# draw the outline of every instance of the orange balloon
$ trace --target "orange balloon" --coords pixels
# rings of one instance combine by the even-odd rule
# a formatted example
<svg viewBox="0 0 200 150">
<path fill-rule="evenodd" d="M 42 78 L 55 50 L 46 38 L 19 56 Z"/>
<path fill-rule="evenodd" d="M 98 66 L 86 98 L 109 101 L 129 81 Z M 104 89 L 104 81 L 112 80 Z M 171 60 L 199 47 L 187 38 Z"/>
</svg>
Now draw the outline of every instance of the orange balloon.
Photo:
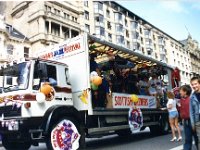
<svg viewBox="0 0 200 150">
<path fill-rule="evenodd" d="M 92 83 L 97 86 L 100 86 L 98 85 L 102 84 L 102 78 L 98 76 L 94 76 L 92 79 Z"/>
<path fill-rule="evenodd" d="M 40 89 L 40 93 L 41 92 L 46 95 L 48 95 L 51 91 L 52 87 L 48 84 L 43 84 Z"/>
</svg>

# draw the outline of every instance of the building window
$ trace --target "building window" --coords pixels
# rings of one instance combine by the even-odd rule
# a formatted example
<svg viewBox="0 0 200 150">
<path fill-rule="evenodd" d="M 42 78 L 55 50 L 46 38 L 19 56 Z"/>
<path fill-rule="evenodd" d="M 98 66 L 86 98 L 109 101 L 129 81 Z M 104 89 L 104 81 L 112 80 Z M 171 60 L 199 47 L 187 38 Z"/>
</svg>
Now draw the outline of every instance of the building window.
<svg viewBox="0 0 200 150">
<path fill-rule="evenodd" d="M 116 39 L 117 43 L 122 44 L 124 44 L 124 36 L 120 35 L 118 35 L 116 36 L 117 40 Z"/>
<path fill-rule="evenodd" d="M 66 39 L 70 38 L 69 28 L 67 28 L 63 26 L 62 27 L 62 31 L 64 39 Z"/>
<path fill-rule="evenodd" d="M 130 38 L 129 37 L 129 32 L 130 31 L 126 30 L 126 37 Z"/>
<path fill-rule="evenodd" d="M 154 44 L 154 50 L 156 50 L 156 44 Z"/>
<path fill-rule="evenodd" d="M 134 21 L 132 21 L 131 24 L 131 28 L 135 30 L 138 28 L 138 22 Z"/>
<path fill-rule="evenodd" d="M 49 22 L 47 21 L 45 21 L 45 33 L 48 34 L 49 34 Z"/>
<path fill-rule="evenodd" d="M 29 48 L 28 47 L 24 47 L 24 58 L 28 58 L 29 56 Z"/>
<path fill-rule="evenodd" d="M 104 18 L 103 15 L 100 15 L 96 17 L 96 21 L 100 23 L 103 23 L 104 22 Z"/>
<path fill-rule="evenodd" d="M 149 36 L 147 37 L 151 36 L 151 31 L 147 29 L 144 30 L 145 36 Z"/>
<path fill-rule="evenodd" d="M 128 27 L 128 23 L 126 18 L 125 21 L 125 26 Z"/>
<path fill-rule="evenodd" d="M 116 31 L 119 32 L 123 32 L 123 25 L 119 24 L 116 24 Z"/>
<path fill-rule="evenodd" d="M 90 33 L 90 26 L 87 24 L 85 24 L 85 28 L 86 32 Z"/>
<path fill-rule="evenodd" d="M 60 25 L 57 24 L 52 22 L 51 25 L 52 28 L 51 31 L 53 35 L 60 36 Z"/>
<path fill-rule="evenodd" d="M 145 54 L 145 51 L 143 46 L 142 49 L 142 53 Z"/>
<path fill-rule="evenodd" d="M 79 35 L 79 32 L 75 30 L 71 30 L 71 38 L 75 37 Z"/>
<path fill-rule="evenodd" d="M 140 26 L 140 34 L 144 33 L 142 32 L 142 28 Z"/>
<path fill-rule="evenodd" d="M 150 55 L 151 55 L 151 50 L 147 50 L 147 54 Z"/>
<path fill-rule="evenodd" d="M 84 1 L 84 6 L 87 7 L 88 7 L 88 1 Z"/>
<path fill-rule="evenodd" d="M 103 3 L 101 2 L 94 2 L 94 11 L 95 13 L 99 13 L 103 14 Z"/>
<path fill-rule="evenodd" d="M 140 46 L 141 45 L 137 42 L 133 42 L 133 50 L 139 50 Z"/>
<path fill-rule="evenodd" d="M 115 19 L 115 21 L 120 22 L 122 21 L 122 14 L 118 12 L 117 11 L 114 15 Z"/>
<path fill-rule="evenodd" d="M 12 44 L 8 44 L 7 47 L 7 54 L 12 55 L 13 55 L 14 46 Z"/>
<path fill-rule="evenodd" d="M 108 33 L 108 41 L 111 42 L 112 42 L 112 34 Z"/>
<path fill-rule="evenodd" d="M 111 22 L 107 21 L 107 28 L 111 30 L 112 26 L 111 27 Z"/>
<path fill-rule="evenodd" d="M 107 8 L 106 13 L 106 15 L 109 19 L 110 17 L 110 12 Z"/>
<path fill-rule="evenodd" d="M 158 59 L 158 55 L 159 54 L 155 53 L 155 58 Z"/>
<path fill-rule="evenodd" d="M 144 41 L 142 37 L 141 38 L 141 44 L 144 44 Z"/>
<path fill-rule="evenodd" d="M 96 27 L 96 34 L 98 35 L 105 36 L 105 29 L 102 27 Z"/>
<path fill-rule="evenodd" d="M 154 33 L 153 35 L 153 39 L 155 42 L 156 39 Z"/>
<path fill-rule="evenodd" d="M 131 42 L 127 41 L 126 45 L 129 50 L 130 48 L 130 43 Z"/>
<path fill-rule="evenodd" d="M 134 39 L 138 39 L 139 35 L 139 33 L 134 31 L 132 33 L 132 38 Z"/>
<path fill-rule="evenodd" d="M 84 12 L 85 18 L 87 20 L 89 20 L 89 12 L 87 11 Z"/>
<path fill-rule="evenodd" d="M 171 47 L 175 46 L 174 45 L 173 41 L 172 43 L 171 41 Z"/>
</svg>

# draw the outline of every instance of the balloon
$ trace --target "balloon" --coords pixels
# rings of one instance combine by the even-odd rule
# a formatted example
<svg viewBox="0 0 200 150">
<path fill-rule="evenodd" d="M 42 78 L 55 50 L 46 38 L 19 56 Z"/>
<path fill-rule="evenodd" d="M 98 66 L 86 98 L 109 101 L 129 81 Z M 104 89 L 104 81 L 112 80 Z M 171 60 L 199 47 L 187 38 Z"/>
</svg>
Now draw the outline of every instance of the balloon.
<svg viewBox="0 0 200 150">
<path fill-rule="evenodd" d="M 49 84 L 43 84 L 40 89 L 40 92 L 46 95 L 47 95 L 51 92 L 52 88 Z"/>
<path fill-rule="evenodd" d="M 91 82 L 91 86 L 92 90 L 97 90 L 98 88 L 98 86 L 92 83 Z"/>
<path fill-rule="evenodd" d="M 131 96 L 131 100 L 133 103 L 137 103 L 139 100 L 138 96 L 134 94 L 132 95 Z"/>
<path fill-rule="evenodd" d="M 98 76 L 94 76 L 92 79 L 92 83 L 97 86 L 101 85 L 102 83 L 102 78 Z"/>
</svg>

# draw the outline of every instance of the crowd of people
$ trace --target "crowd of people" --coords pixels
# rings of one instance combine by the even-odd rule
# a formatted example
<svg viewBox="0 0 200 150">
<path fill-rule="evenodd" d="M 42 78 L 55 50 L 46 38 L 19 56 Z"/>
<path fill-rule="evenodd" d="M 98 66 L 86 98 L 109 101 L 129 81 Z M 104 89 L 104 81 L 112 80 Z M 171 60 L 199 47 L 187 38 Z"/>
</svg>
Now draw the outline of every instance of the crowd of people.
<svg viewBox="0 0 200 150">
<path fill-rule="evenodd" d="M 114 92 L 119 93 L 134 94 L 139 95 L 154 96 L 158 99 L 164 95 L 165 87 L 163 83 L 162 76 L 166 74 L 166 72 L 160 71 L 159 72 L 160 67 L 156 66 L 152 66 L 150 67 L 146 66 L 138 69 L 138 67 L 136 70 L 135 64 L 126 60 L 124 60 L 118 56 L 115 57 L 115 60 L 110 61 L 105 64 L 101 65 L 102 64 L 97 64 L 95 60 L 96 55 L 90 55 L 90 71 L 91 73 L 95 71 L 99 76 L 102 76 L 103 80 L 102 85 L 98 86 L 98 90 L 93 91 L 93 98 L 98 100 L 93 100 L 93 107 L 105 107 L 107 101 L 108 103 L 109 99 L 109 94 Z"/>
<path fill-rule="evenodd" d="M 178 123 L 178 119 L 179 115 L 180 112 L 180 116 L 183 121 L 184 133 L 185 135 L 184 150 L 192 150 L 192 142 L 194 138 L 195 145 L 197 149 L 198 150 L 199 150 L 200 146 L 200 139 L 199 141 L 200 135 L 200 77 L 193 77 L 192 79 L 191 77 L 190 85 L 182 85 L 179 89 L 180 99 L 177 103 L 177 101 L 173 92 L 167 92 L 168 100 L 166 109 L 168 109 L 169 115 L 169 120 L 172 132 L 172 137 L 171 141 L 178 141 L 182 140 L 182 138 L 180 130 Z M 177 129 L 178 133 L 178 140 L 175 134 L 175 129 Z M 164 109 L 166 108 L 161 108 Z"/>
</svg>

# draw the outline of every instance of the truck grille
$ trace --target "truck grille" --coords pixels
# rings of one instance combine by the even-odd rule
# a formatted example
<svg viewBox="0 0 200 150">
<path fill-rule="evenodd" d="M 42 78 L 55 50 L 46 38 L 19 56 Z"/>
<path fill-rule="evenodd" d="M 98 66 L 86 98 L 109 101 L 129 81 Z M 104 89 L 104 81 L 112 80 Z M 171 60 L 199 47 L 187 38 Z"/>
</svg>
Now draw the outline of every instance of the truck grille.
<svg viewBox="0 0 200 150">
<path fill-rule="evenodd" d="M 11 106 L 3 106 L 5 107 L 0 107 L 0 117 L 1 117 L 3 113 L 4 115 L 4 117 L 12 117 L 21 116 L 21 107 L 19 108 Z"/>
</svg>

